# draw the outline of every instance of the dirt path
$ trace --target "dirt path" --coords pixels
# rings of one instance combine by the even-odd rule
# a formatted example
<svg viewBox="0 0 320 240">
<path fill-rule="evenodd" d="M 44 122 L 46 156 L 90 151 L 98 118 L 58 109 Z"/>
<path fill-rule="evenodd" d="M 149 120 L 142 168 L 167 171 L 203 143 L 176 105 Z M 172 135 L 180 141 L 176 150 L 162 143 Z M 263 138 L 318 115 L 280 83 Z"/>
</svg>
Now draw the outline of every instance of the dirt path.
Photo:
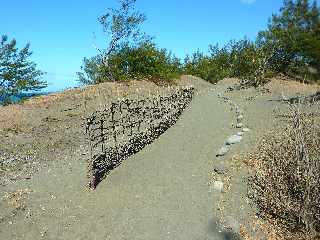
<svg viewBox="0 0 320 240">
<path fill-rule="evenodd" d="M 235 123 L 235 114 L 227 103 L 218 97 L 218 93 L 223 93 L 231 83 L 227 81 L 216 86 L 206 85 L 201 87 L 201 92 L 197 95 L 176 124 L 161 136 L 158 140 L 127 160 L 100 183 L 96 191 L 90 191 L 85 188 L 87 181 L 85 176 L 86 168 L 86 149 L 83 145 L 75 148 L 68 154 L 56 156 L 57 161 L 52 161 L 47 168 L 41 170 L 30 179 L 18 181 L 1 188 L 0 215 L 0 239 L 53 239 L 74 239 L 151 240 L 156 239 L 189 240 L 208 240 L 231 239 L 231 234 L 222 232 L 217 221 L 221 213 L 216 204 L 224 201 L 224 209 L 231 224 L 239 226 L 242 217 L 248 210 L 242 206 L 246 201 L 246 191 L 245 174 L 231 171 L 231 175 L 227 175 L 221 179 L 232 184 L 223 194 L 214 193 L 208 183 L 213 181 L 213 170 L 218 160 L 231 170 L 236 155 L 251 151 L 256 143 L 266 130 L 271 128 L 274 120 L 273 111 L 282 105 L 278 102 L 269 100 L 280 95 L 260 95 L 254 90 L 232 92 L 227 94 L 244 112 L 244 124 L 253 130 L 244 136 L 243 141 L 235 145 L 227 155 L 218 159 L 214 156 L 230 135 L 238 132 L 231 123 Z"/>
<path fill-rule="evenodd" d="M 217 99 L 217 92 L 223 90 L 219 88 L 215 90 L 208 89 L 197 96 L 175 126 L 170 129 L 155 142 L 128 160 L 115 170 L 101 183 L 96 191 L 90 192 L 84 189 L 86 179 L 84 178 L 85 166 L 84 156 L 80 164 L 78 158 L 82 150 L 75 150 L 75 155 L 71 160 L 66 156 L 65 164 L 51 167 L 35 176 L 28 182 L 20 182 L 6 187 L 6 191 L 21 189 L 28 189 L 32 191 L 26 201 L 25 211 L 19 211 L 10 221 L 10 213 L 6 217 L 7 221 L 2 221 L 0 228 L 0 235 L 5 239 L 134 239 L 224 239 L 213 226 L 216 220 L 212 213 L 214 195 L 209 190 L 208 182 L 210 166 L 217 150 L 230 132 L 231 112 L 227 111 L 224 103 Z"/>
</svg>

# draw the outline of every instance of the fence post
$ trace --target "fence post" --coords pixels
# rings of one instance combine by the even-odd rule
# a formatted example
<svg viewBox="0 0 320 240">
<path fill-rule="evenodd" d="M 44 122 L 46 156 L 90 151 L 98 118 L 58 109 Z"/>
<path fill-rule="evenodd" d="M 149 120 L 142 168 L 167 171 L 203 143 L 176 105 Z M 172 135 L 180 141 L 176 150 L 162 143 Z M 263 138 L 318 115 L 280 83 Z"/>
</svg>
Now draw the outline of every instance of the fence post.
<svg viewBox="0 0 320 240">
<path fill-rule="evenodd" d="M 89 180 L 88 187 L 93 190 L 95 187 L 96 182 L 95 179 L 95 175 L 93 154 L 92 137 L 91 130 L 90 128 L 92 124 L 92 119 L 87 119 L 87 121 L 86 132 L 89 139 L 90 157 L 91 158 L 87 160 L 88 162 L 88 176 Z"/>
<path fill-rule="evenodd" d="M 101 148 L 103 149 L 101 149 L 103 154 L 105 153 L 105 149 L 104 145 L 105 141 L 104 128 L 104 121 L 102 118 L 100 121 L 100 130 L 102 141 Z"/>
<path fill-rule="evenodd" d="M 115 110 L 116 104 L 114 103 L 112 103 L 111 108 L 111 120 L 113 133 L 113 137 L 114 143 L 116 149 L 117 163 L 119 160 L 118 148 L 117 139 L 116 127 L 115 120 Z"/>
</svg>

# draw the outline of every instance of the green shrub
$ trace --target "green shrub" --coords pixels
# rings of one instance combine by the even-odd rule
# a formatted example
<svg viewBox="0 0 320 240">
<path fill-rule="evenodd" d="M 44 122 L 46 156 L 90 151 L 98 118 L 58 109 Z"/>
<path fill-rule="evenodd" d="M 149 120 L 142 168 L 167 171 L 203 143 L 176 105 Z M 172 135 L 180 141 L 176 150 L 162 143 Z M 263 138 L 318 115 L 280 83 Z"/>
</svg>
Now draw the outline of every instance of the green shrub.
<svg viewBox="0 0 320 240">
<path fill-rule="evenodd" d="M 265 45 L 263 46 L 258 46 L 256 43 L 246 39 L 230 43 L 231 47 L 231 61 L 232 65 L 231 70 L 231 76 L 239 78 L 241 85 L 258 87 L 268 82 L 269 78 L 273 76 L 273 73 L 270 62 L 270 57 L 269 52 Z"/>
<path fill-rule="evenodd" d="M 210 46 L 210 54 L 206 55 L 198 51 L 191 56 L 193 57 L 187 57 L 184 64 L 184 69 L 186 73 L 195 75 L 211 82 L 215 82 L 227 77 L 234 77 L 239 78 L 242 85 L 249 86 L 259 86 L 267 82 L 269 78 L 277 74 L 281 73 L 293 78 L 313 81 L 319 80 L 320 76 L 320 11 L 315 0 L 312 4 L 307 0 L 285 0 L 279 14 L 273 15 L 267 30 L 259 32 L 256 42 L 245 39 L 238 41 L 231 41 L 222 48 L 214 47 Z"/>
<path fill-rule="evenodd" d="M 79 81 L 84 84 L 94 84 L 109 81 L 124 81 L 134 79 L 139 80 L 143 79 L 156 81 L 160 80 L 169 81 L 179 77 L 182 72 L 180 60 L 172 55 L 172 54 L 165 49 L 158 49 L 153 42 L 148 41 L 139 44 L 138 46 L 131 46 L 127 44 L 123 45 L 114 52 L 108 59 L 108 66 L 105 66 L 103 61 L 102 54 L 89 59 L 84 59 L 82 70 L 83 72 L 78 73 Z M 110 72 L 112 75 L 112 79 L 110 79 Z"/>
<path fill-rule="evenodd" d="M 187 55 L 184 61 L 184 73 L 187 74 L 197 76 L 203 79 L 208 80 L 208 76 L 209 76 L 212 65 L 211 59 L 198 50 L 198 51 L 192 54 L 191 57 Z"/>
<path fill-rule="evenodd" d="M 313 80 L 319 79 L 320 75 L 320 11 L 315 0 L 312 4 L 307 0 L 286 0 L 279 14 L 272 15 L 268 29 L 259 33 L 258 40 L 263 45 L 267 44 L 273 46 L 272 59 L 272 66 L 274 71 L 295 77 Z M 313 72 L 309 70 L 313 68 Z"/>
<path fill-rule="evenodd" d="M 210 54 L 206 55 L 198 50 L 198 51 L 194 53 L 191 57 L 187 56 L 184 62 L 184 73 L 197 76 L 212 83 L 222 80 L 222 79 L 231 75 L 230 70 L 231 72 L 230 54 L 226 48 L 221 49 L 217 46 L 210 46 Z"/>
<path fill-rule="evenodd" d="M 272 77 L 272 71 L 269 66 L 269 57 L 264 47 L 259 47 L 253 42 L 246 39 L 238 41 L 231 41 L 221 49 L 217 46 L 210 46 L 210 54 L 206 55 L 200 52 L 199 51 L 193 54 L 191 58 L 186 58 L 184 68 L 185 73 L 195 75 L 213 83 L 228 77 L 236 77 L 240 79 L 242 84 L 256 87 L 266 82 L 271 75 Z"/>
</svg>

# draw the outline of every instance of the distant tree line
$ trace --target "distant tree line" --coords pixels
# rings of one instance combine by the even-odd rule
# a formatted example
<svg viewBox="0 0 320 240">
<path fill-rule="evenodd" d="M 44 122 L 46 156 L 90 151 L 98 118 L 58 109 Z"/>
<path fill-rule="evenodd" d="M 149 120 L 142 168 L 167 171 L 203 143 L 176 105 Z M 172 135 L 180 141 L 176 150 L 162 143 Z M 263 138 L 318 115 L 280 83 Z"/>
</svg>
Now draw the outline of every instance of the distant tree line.
<svg viewBox="0 0 320 240">
<path fill-rule="evenodd" d="M 188 56 L 182 61 L 167 50 L 156 46 L 154 40 L 140 30 L 141 25 L 146 19 L 145 15 L 135 10 L 136 0 L 119 0 L 120 8 L 108 8 L 106 13 L 98 19 L 106 35 L 107 42 L 104 48 L 96 47 L 98 54 L 91 58 L 84 58 L 81 72 L 78 72 L 78 81 L 83 84 L 95 84 L 107 81 L 123 81 L 135 79 L 142 79 L 156 81 L 169 81 L 178 77 L 182 74 L 189 74 L 197 76 L 213 83 L 227 77 L 235 77 L 240 79 L 242 85 L 253 86 L 259 86 L 278 74 L 283 74 L 296 79 L 307 81 L 319 81 L 320 75 L 320 10 L 316 1 L 302 0 L 284 0 L 283 6 L 278 14 L 273 15 L 266 30 L 259 32 L 257 38 L 253 41 L 246 39 L 238 41 L 231 41 L 224 46 L 210 45 L 208 54 L 198 51 Z M 0 38 L 0 102 L 24 91 L 34 91 L 39 90 L 47 86 L 46 82 L 42 80 L 43 72 L 38 70 L 36 64 L 30 60 L 31 53 L 29 44 L 20 50 L 16 47 L 16 39 L 9 40 L 6 34 Z"/>
<path fill-rule="evenodd" d="M 226 45 L 221 48 L 217 46 L 210 46 L 209 54 L 205 54 L 198 52 L 186 57 L 184 64 L 185 72 L 198 76 L 211 82 L 215 82 L 227 77 L 235 77 L 240 78 L 243 84 L 258 86 L 266 82 L 271 77 L 281 73 L 295 79 L 309 81 L 319 81 L 320 73 L 320 12 L 316 2 L 311 3 L 307 0 L 285 0 L 279 14 L 273 15 L 269 22 L 267 29 L 259 33 L 255 41 L 245 39 L 238 41 L 231 41 Z"/>
<path fill-rule="evenodd" d="M 117 9 L 111 8 L 107 9 L 106 13 L 98 19 L 107 37 L 107 49 L 101 49 L 97 47 L 98 55 L 91 58 L 84 58 L 82 68 L 82 72 L 78 72 L 79 81 L 84 84 L 91 84 L 100 83 L 106 81 L 123 81 L 137 79 L 154 80 L 152 81 L 170 80 L 178 77 L 182 74 L 183 70 L 180 60 L 167 50 L 158 48 L 151 37 L 140 31 L 140 26 L 146 19 L 145 15 L 135 10 L 136 0 L 120 0 L 120 7 Z"/>
<path fill-rule="evenodd" d="M 78 73 L 80 83 L 91 84 L 107 81 L 120 81 L 132 79 L 154 79 L 171 80 L 182 74 L 189 74 L 197 76 L 213 83 L 228 77 L 235 77 L 241 80 L 242 85 L 257 86 L 265 83 L 272 77 L 280 73 L 296 79 L 307 81 L 315 81 L 319 79 L 320 73 L 320 11 L 315 0 L 311 3 L 307 0 L 285 0 L 279 14 L 273 15 L 269 22 L 267 29 L 258 33 L 256 40 L 252 41 L 246 38 L 238 41 L 231 41 L 223 47 L 216 45 L 210 45 L 208 54 L 198 51 L 189 56 L 182 61 L 174 56 L 165 49 L 159 49 L 152 40 L 139 32 L 139 25 L 145 21 L 146 17 L 134 10 L 135 0 L 120 0 L 121 7 L 117 10 L 108 8 L 108 12 L 99 19 L 106 33 L 112 35 L 106 51 L 99 50 L 99 54 L 94 58 L 84 59 L 82 71 Z M 137 39 L 141 41 L 132 41 Z"/>
</svg>

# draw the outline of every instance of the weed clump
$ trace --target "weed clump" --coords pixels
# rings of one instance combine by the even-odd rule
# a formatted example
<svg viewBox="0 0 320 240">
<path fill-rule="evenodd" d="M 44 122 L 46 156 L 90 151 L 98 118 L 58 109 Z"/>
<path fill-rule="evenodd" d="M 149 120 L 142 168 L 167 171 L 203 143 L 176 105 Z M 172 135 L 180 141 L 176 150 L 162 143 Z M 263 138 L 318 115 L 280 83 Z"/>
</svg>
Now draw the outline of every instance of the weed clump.
<svg viewBox="0 0 320 240">
<path fill-rule="evenodd" d="M 295 107 L 291 109 L 287 126 L 279 133 L 274 132 L 264 138 L 257 150 L 249 157 L 248 164 L 255 170 L 249 182 L 249 196 L 257 204 L 262 216 L 272 218 L 281 224 L 290 234 L 288 237 L 294 234 L 301 236 L 305 239 L 310 237 L 319 236 L 320 232 L 320 146 L 320 132 L 319 117 L 313 112 L 302 111 Z"/>
</svg>

